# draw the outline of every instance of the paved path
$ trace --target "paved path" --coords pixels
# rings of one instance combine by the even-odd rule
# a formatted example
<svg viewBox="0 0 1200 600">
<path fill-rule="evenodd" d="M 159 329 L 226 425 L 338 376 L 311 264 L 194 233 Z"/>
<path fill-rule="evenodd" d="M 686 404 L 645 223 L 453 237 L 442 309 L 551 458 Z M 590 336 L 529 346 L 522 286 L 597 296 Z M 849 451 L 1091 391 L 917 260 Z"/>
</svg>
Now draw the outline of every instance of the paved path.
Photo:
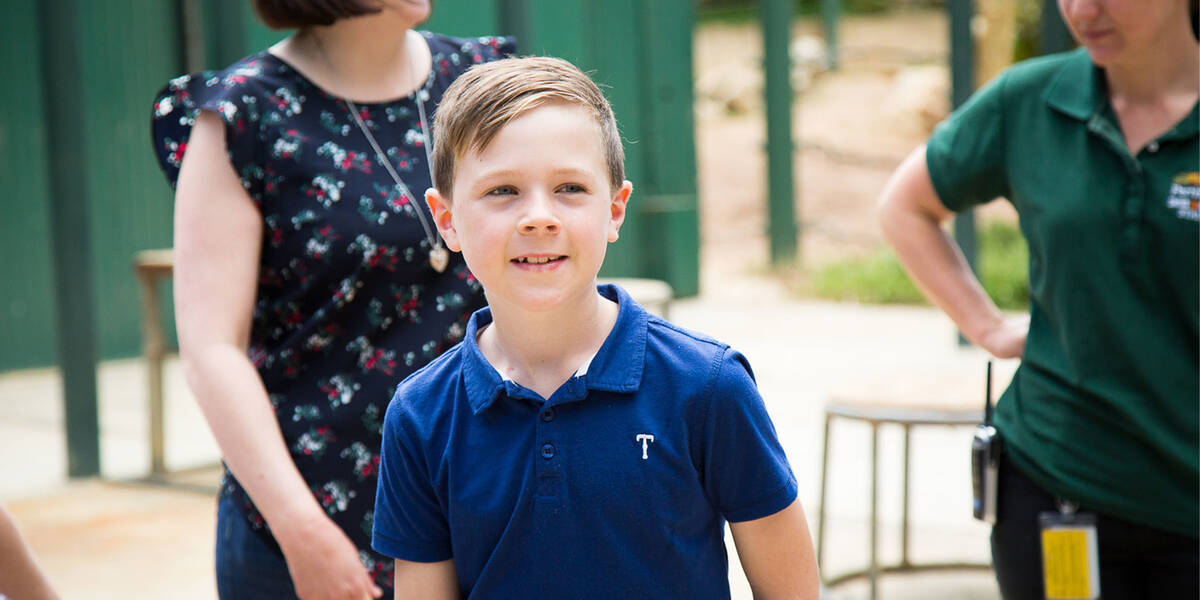
<svg viewBox="0 0 1200 600">
<path fill-rule="evenodd" d="M 211 493 L 123 483 L 148 471 L 143 370 L 137 361 L 113 361 L 100 367 L 103 480 L 66 482 L 60 390 L 53 370 L 0 374 L 0 460 L 6 476 L 0 479 L 0 497 L 14 514 L 37 556 L 64 598 L 215 598 L 212 571 L 214 501 Z M 985 356 L 978 350 L 957 348 L 951 323 L 931 308 L 875 307 L 791 299 L 772 280 L 749 278 L 725 287 L 714 281 L 701 298 L 674 303 L 671 320 L 729 342 L 747 355 L 800 483 L 800 494 L 815 532 L 824 403 L 833 397 L 867 397 L 941 405 L 979 405 L 983 391 Z M 987 560 L 987 528 L 969 518 L 969 427 L 922 429 L 913 437 L 913 557 L 917 560 Z M 869 496 L 869 429 L 845 423 L 834 429 L 829 497 L 829 552 L 822 570 L 834 574 L 860 566 L 867 557 Z M 174 469 L 213 464 L 218 451 L 184 385 L 176 362 L 167 373 L 167 462 Z M 890 600 L 938 598 L 993 600 L 999 598 L 989 573 L 934 573 L 890 578 L 881 583 L 881 597 Z M 900 432 L 885 430 L 881 443 L 881 550 L 884 560 L 898 559 L 900 496 Z M 825 594 L 831 600 L 866 598 L 865 584 L 852 584 Z M 750 598 L 744 578 L 732 559 L 735 598 Z M 214 487 L 216 472 L 211 469 L 191 474 L 187 481 Z M 1016 363 L 999 363 L 996 391 L 1005 385 Z"/>
</svg>

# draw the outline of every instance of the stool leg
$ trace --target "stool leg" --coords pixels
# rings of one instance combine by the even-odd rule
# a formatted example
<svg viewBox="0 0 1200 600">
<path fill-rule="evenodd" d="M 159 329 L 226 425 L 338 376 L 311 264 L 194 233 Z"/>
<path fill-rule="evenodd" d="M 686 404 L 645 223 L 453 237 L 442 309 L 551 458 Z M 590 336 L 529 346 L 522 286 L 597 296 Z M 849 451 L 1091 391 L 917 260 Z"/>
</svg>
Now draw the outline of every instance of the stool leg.
<svg viewBox="0 0 1200 600">
<path fill-rule="evenodd" d="M 906 568 L 910 566 L 909 557 L 909 543 L 910 539 L 909 526 L 910 494 L 910 454 L 911 426 L 905 423 L 904 428 L 903 461 L 903 492 L 902 529 L 902 543 L 901 566 Z"/>
<path fill-rule="evenodd" d="M 151 273 L 138 269 L 137 276 L 142 303 L 142 327 L 143 355 L 146 369 L 149 417 L 151 468 L 150 478 L 160 478 L 166 475 L 164 439 L 163 365 L 165 352 L 164 336 L 160 319 L 160 305 L 155 276 Z"/>
<path fill-rule="evenodd" d="M 871 511 L 870 554 L 869 574 L 870 590 L 870 600 L 876 600 L 877 596 L 878 562 L 878 462 L 879 423 L 872 421 L 871 470 Z"/>
<path fill-rule="evenodd" d="M 826 529 L 826 491 L 829 457 L 831 420 L 832 416 L 827 412 L 825 416 L 822 458 L 821 476 L 819 496 L 817 541 L 817 557 L 819 573 L 821 573 L 820 567 L 823 563 L 824 538 Z"/>
</svg>

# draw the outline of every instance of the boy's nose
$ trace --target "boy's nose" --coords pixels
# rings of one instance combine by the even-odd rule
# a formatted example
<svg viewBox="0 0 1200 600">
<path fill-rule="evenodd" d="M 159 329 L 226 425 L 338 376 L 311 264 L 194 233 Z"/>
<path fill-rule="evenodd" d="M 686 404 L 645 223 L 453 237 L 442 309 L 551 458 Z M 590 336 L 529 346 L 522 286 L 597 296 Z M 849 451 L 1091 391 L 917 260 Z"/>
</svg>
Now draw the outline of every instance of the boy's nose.
<svg viewBox="0 0 1200 600">
<path fill-rule="evenodd" d="M 535 192 L 530 194 L 526 202 L 526 208 L 518 225 L 519 231 L 524 234 L 545 233 L 557 233 L 560 227 L 560 223 L 553 209 L 552 203 L 553 199 L 545 194 Z"/>
</svg>

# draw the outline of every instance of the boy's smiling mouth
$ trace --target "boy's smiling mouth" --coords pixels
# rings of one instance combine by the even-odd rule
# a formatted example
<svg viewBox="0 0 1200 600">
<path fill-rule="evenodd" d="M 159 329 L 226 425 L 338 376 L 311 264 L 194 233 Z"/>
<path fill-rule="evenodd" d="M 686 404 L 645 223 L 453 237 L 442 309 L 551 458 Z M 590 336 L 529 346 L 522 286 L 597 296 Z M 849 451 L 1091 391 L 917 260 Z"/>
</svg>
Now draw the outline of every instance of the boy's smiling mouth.
<svg viewBox="0 0 1200 600">
<path fill-rule="evenodd" d="M 537 256 L 520 256 L 510 260 L 510 262 L 517 264 L 542 265 L 557 263 L 568 258 L 564 255 L 539 255 Z"/>
</svg>

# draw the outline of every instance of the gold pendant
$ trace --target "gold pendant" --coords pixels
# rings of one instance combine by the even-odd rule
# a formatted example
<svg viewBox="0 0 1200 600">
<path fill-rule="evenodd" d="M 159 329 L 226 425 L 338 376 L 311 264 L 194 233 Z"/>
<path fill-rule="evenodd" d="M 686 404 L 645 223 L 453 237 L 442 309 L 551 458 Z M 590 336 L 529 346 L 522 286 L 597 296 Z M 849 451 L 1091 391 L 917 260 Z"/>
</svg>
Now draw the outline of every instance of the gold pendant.
<svg viewBox="0 0 1200 600">
<path fill-rule="evenodd" d="M 439 244 L 430 249 L 429 261 L 434 270 L 440 273 L 444 272 L 448 265 L 449 259 L 449 251 L 443 246 Z"/>
</svg>

